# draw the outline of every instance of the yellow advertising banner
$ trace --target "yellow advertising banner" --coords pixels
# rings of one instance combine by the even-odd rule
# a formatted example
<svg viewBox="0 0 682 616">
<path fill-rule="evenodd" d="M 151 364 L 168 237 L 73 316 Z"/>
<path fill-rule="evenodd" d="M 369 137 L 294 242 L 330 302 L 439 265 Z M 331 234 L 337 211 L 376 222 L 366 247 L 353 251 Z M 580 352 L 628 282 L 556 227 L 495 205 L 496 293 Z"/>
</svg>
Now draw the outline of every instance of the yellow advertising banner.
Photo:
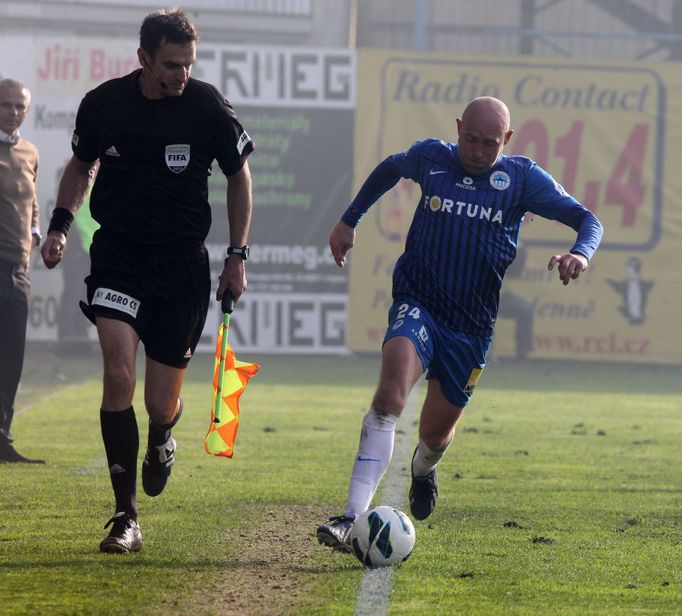
<svg viewBox="0 0 682 616">
<path fill-rule="evenodd" d="M 456 57 L 430 53 L 399 53 L 367 49 L 358 55 L 358 93 L 355 141 L 355 191 L 380 160 L 430 136 L 456 142 L 456 121 L 471 98 L 488 94 L 504 100 L 510 108 L 514 134 L 504 153 L 526 155 L 546 169 L 573 195 L 600 218 L 605 228 L 604 241 L 585 275 L 564 288 L 556 271 L 547 271 L 549 257 L 572 248 L 576 233 L 560 224 L 528 216 L 520 234 L 524 257 L 513 264 L 504 282 L 493 352 L 500 356 L 650 363 L 682 363 L 682 329 L 678 324 L 682 294 L 682 273 L 676 264 L 682 255 L 682 174 L 678 169 L 682 140 L 682 103 L 679 95 L 682 73 L 675 64 L 621 64 L 512 58 Z M 350 261 L 350 304 L 348 345 L 354 351 L 378 351 L 385 331 L 387 310 L 391 303 L 391 275 L 421 193 L 412 181 L 402 180 L 363 217 Z"/>
</svg>

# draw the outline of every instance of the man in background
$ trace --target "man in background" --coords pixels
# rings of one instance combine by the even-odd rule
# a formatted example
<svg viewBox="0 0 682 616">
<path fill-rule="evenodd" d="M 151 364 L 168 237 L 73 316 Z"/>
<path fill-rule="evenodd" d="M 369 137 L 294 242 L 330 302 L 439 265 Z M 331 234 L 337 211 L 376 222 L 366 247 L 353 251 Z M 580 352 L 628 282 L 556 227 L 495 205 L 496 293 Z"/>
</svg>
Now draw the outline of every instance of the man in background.
<svg viewBox="0 0 682 616">
<path fill-rule="evenodd" d="M 20 136 L 19 129 L 28 115 L 31 99 L 30 91 L 19 81 L 6 78 L 0 80 L 0 340 L 3 348 L 0 354 L 0 463 L 44 463 L 44 460 L 26 458 L 15 449 L 10 429 L 14 414 L 14 404 L 23 366 L 30 295 L 29 260 L 31 250 L 40 243 L 39 220 L 39 208 L 36 196 L 36 183 L 39 155 L 36 147 Z"/>
<path fill-rule="evenodd" d="M 515 358 L 521 360 L 527 359 L 534 349 L 534 343 L 533 339 L 535 303 L 510 288 L 506 284 L 500 295 L 498 317 L 511 319 L 515 321 Z M 521 280 L 527 259 L 527 248 L 520 242 L 517 248 L 517 254 L 514 260 L 508 268 L 505 277 L 505 281 L 514 280 Z"/>
</svg>

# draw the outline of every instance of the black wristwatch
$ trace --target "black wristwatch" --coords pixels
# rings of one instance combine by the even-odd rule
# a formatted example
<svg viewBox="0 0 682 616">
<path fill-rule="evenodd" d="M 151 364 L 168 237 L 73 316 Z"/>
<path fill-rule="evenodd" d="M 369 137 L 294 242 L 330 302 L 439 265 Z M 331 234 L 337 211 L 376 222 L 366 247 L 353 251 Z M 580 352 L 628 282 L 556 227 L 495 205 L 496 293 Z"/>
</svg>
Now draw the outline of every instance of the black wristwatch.
<svg viewBox="0 0 682 616">
<path fill-rule="evenodd" d="M 235 254 L 240 256 L 244 261 L 248 259 L 249 255 L 249 245 L 244 245 L 240 247 L 236 247 L 230 246 L 227 249 L 227 255 Z"/>
</svg>

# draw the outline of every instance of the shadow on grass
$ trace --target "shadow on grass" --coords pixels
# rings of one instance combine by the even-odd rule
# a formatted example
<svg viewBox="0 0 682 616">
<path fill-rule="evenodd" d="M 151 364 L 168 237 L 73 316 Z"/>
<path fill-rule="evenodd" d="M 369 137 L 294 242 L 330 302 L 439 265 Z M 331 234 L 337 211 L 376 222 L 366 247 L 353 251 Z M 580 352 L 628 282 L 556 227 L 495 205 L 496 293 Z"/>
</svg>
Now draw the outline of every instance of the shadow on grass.
<svg viewBox="0 0 682 616">
<path fill-rule="evenodd" d="M 190 572 L 195 572 L 236 569 L 246 567 L 256 569 L 264 565 L 266 561 L 255 561 L 247 562 L 236 560 L 228 561 L 218 558 L 206 558 L 194 559 L 184 555 L 182 559 L 164 559 L 161 554 L 152 558 L 146 558 L 144 552 L 123 555 L 119 554 L 99 554 L 91 551 L 87 554 L 83 554 L 79 557 L 67 559 L 24 560 L 20 562 L 8 562 L 3 564 L 3 570 L 28 571 L 34 571 L 42 569 L 68 570 L 68 569 L 81 568 L 86 569 L 93 566 L 110 566 L 132 568 L 136 570 L 147 569 L 155 571 L 161 567 L 167 570 L 178 570 Z"/>
<path fill-rule="evenodd" d="M 504 359 L 487 364 L 479 388 L 536 391 L 609 392 L 655 394 L 682 394 L 682 381 L 679 377 L 679 366 L 593 362 L 574 362 L 555 360 L 520 360 Z M 238 360 L 260 364 L 261 368 L 254 381 L 273 385 L 324 386 L 329 383 L 374 387 L 378 379 L 381 358 L 379 354 L 359 354 L 343 356 L 265 355 L 236 350 Z M 82 355 L 57 356 L 50 347 L 28 347 L 22 383 L 27 385 L 66 384 L 101 378 L 101 358 L 97 347 Z M 211 383 L 215 357 L 210 353 L 201 353 L 196 355 L 188 367 L 186 382 Z M 144 352 L 141 346 L 137 364 L 140 380 L 144 374 Z"/>
<path fill-rule="evenodd" d="M 619 363 L 593 362 L 572 362 L 556 360 L 500 360 L 487 366 L 480 387 L 496 389 L 517 389 L 527 391 L 617 392 L 618 393 L 665 394 L 682 395 L 682 383 L 679 377 L 680 366 L 666 365 L 643 365 Z"/>
</svg>

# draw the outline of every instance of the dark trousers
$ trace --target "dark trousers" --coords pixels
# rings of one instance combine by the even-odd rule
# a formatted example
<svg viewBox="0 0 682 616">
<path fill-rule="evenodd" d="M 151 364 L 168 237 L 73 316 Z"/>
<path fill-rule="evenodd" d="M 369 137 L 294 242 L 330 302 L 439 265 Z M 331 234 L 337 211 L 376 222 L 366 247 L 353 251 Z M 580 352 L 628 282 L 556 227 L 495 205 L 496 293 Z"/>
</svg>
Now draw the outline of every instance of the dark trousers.
<svg viewBox="0 0 682 616">
<path fill-rule="evenodd" d="M 14 414 L 14 403 L 23 367 L 30 291 L 30 279 L 27 265 L 16 265 L 0 261 L 0 448 L 6 447 L 13 442 L 10 429 Z"/>
<path fill-rule="evenodd" d="M 498 316 L 502 318 L 508 318 L 516 320 L 516 330 L 515 334 L 516 344 L 516 356 L 524 360 L 528 354 L 532 352 L 534 347 L 533 340 L 533 332 L 535 303 L 511 291 L 503 291 L 500 300 L 500 304 Z"/>
</svg>

